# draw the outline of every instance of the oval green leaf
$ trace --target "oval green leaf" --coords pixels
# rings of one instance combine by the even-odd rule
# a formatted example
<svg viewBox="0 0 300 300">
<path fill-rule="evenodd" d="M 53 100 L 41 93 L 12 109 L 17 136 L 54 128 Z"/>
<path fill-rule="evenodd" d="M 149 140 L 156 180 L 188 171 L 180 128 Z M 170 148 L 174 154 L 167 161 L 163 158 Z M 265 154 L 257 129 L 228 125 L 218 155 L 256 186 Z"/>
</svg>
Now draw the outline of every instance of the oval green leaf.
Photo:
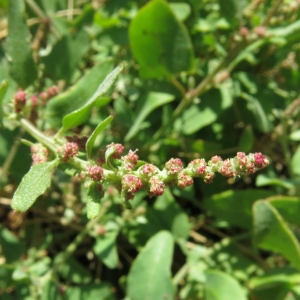
<svg viewBox="0 0 300 300">
<path fill-rule="evenodd" d="M 92 152 L 94 144 L 95 141 L 98 135 L 112 122 L 113 118 L 113 116 L 110 116 L 108 117 L 98 125 L 89 138 L 86 144 L 86 149 L 87 157 L 88 159 L 92 159 Z"/>
<path fill-rule="evenodd" d="M 24 17 L 25 6 L 23 0 L 16 0 L 12 1 L 8 1 L 8 32 L 6 48 L 9 64 L 9 72 L 12 78 L 24 89 L 35 81 L 37 77 L 37 69 L 33 59 L 32 54 L 30 43 L 30 32 L 27 26 L 26 21 Z"/>
<path fill-rule="evenodd" d="M 59 94 L 53 98 L 49 102 L 46 107 L 46 117 L 48 122 L 53 126 L 57 127 L 61 126 L 61 121 L 64 116 L 80 108 L 86 104 L 87 100 L 91 98 L 94 92 L 98 87 L 100 82 L 101 82 L 105 79 L 106 75 L 110 73 L 113 69 L 113 63 L 110 61 L 106 61 L 102 63 L 95 66 L 90 70 L 84 74 L 84 75 L 77 83 L 67 90 Z"/>
<path fill-rule="evenodd" d="M 231 300 L 236 299 L 243 300 L 247 300 L 244 292 L 238 281 L 229 275 L 223 272 L 216 270 L 208 270 L 204 273 L 206 274 L 205 295 L 205 300 Z"/>
<path fill-rule="evenodd" d="M 59 160 L 55 160 L 50 162 L 46 162 L 33 166 L 25 176 L 24 176 L 13 197 L 11 207 L 18 211 L 23 212 L 29 209 L 40 195 L 42 195 L 50 185 L 53 172 L 59 163 Z"/>
<path fill-rule="evenodd" d="M 172 282 L 170 269 L 172 260 L 174 242 L 171 234 L 166 231 L 161 231 L 155 235 L 150 239 L 134 261 L 128 275 L 127 288 L 127 296 L 132 300 L 140 300 L 167 299 L 172 300 L 175 296 L 175 287 Z"/>
<path fill-rule="evenodd" d="M 172 10 L 167 2 L 162 0 L 153 0 L 143 7 L 132 21 L 129 30 L 129 37 L 131 49 L 134 56 L 140 65 L 140 75 L 146 78 L 153 78 L 161 76 L 169 77 L 177 74 L 183 71 L 191 71 L 193 67 L 194 56 L 192 43 L 185 27 L 175 16 Z"/>
<path fill-rule="evenodd" d="M 115 82 L 117 78 L 121 72 L 123 68 L 123 66 L 118 66 L 108 75 L 106 77 L 102 83 L 99 86 L 97 90 L 92 96 L 83 106 L 78 109 L 67 115 L 63 118 L 63 127 L 61 131 L 61 133 L 82 124 L 83 123 L 88 119 L 90 112 L 96 101 L 108 91 Z"/>
<path fill-rule="evenodd" d="M 102 197 L 95 182 L 93 182 L 89 185 L 87 193 L 87 215 L 88 219 L 92 219 L 96 217 L 99 213 L 101 208 L 100 200 L 101 202 Z"/>
<path fill-rule="evenodd" d="M 261 200 L 255 203 L 253 207 L 253 217 L 254 237 L 253 241 L 258 247 L 280 253 L 287 259 L 296 267 L 300 270 L 300 248 L 299 243 L 297 239 L 293 233 L 288 227 L 279 213 L 269 202 Z"/>
</svg>

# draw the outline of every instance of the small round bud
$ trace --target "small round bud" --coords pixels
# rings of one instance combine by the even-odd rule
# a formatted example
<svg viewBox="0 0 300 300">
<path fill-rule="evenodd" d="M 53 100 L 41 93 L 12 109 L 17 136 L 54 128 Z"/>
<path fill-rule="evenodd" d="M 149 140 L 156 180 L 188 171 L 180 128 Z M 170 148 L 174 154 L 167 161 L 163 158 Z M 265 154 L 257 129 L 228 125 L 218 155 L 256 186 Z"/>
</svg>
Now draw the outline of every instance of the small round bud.
<svg viewBox="0 0 300 300">
<path fill-rule="evenodd" d="M 159 196 L 163 194 L 164 192 L 165 186 L 164 182 L 157 177 L 158 176 L 154 176 L 150 178 L 149 181 L 148 193 L 150 197 L 157 196 Z"/>
<path fill-rule="evenodd" d="M 158 171 L 157 167 L 151 164 L 145 164 L 141 169 L 143 174 L 148 176 L 152 176 L 156 174 Z"/>
<path fill-rule="evenodd" d="M 60 154 L 62 153 L 62 159 L 65 163 L 66 162 L 72 157 L 74 157 L 78 155 L 79 148 L 77 144 L 73 142 L 67 142 L 62 148 L 58 149 L 58 153 Z"/>
<path fill-rule="evenodd" d="M 120 157 L 124 149 L 124 146 L 120 144 L 111 143 L 111 144 L 106 146 L 106 148 L 110 148 L 112 147 L 114 148 L 114 152 L 113 157 L 114 158 L 116 159 Z"/>
<path fill-rule="evenodd" d="M 143 185 L 141 180 L 139 177 L 132 175 L 128 174 L 124 176 L 123 176 L 121 184 L 122 184 L 122 189 L 126 191 L 127 192 L 132 193 L 136 193 Z"/>
<path fill-rule="evenodd" d="M 18 91 L 14 96 L 14 108 L 16 113 L 20 113 L 25 106 L 26 102 L 26 93 L 23 91 Z"/>
<path fill-rule="evenodd" d="M 87 175 L 93 180 L 98 182 L 102 180 L 104 176 L 103 169 L 102 167 L 98 166 L 89 166 L 86 171 Z M 102 186 L 100 186 L 101 188 L 102 190 Z"/>
<path fill-rule="evenodd" d="M 177 174 L 183 170 L 183 164 L 181 160 L 182 159 L 176 158 L 172 158 L 167 162 L 165 163 L 165 167 L 168 172 L 168 173 L 172 175 Z"/>
<path fill-rule="evenodd" d="M 193 184 L 194 182 L 192 177 L 184 173 L 180 173 L 182 174 L 179 174 L 177 184 L 180 188 L 184 188 Z"/>
</svg>

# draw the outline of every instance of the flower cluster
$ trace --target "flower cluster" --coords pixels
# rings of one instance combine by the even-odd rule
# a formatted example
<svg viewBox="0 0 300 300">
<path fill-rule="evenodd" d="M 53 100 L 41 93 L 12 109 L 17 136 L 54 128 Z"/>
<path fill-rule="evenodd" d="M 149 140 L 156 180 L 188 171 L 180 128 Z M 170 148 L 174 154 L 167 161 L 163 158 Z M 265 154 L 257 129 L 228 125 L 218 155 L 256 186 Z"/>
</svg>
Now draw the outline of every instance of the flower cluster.
<svg viewBox="0 0 300 300">
<path fill-rule="evenodd" d="M 43 146 L 40 144 L 33 144 L 30 148 L 30 149 L 32 156 L 32 164 L 33 166 L 47 161 L 50 153 L 49 153 L 48 149 Z"/>
<path fill-rule="evenodd" d="M 78 145 L 78 149 L 82 151 L 86 150 L 85 149 L 85 146 L 88 139 L 88 138 L 84 136 L 85 137 L 80 137 L 76 135 L 72 135 L 74 136 L 66 136 L 66 140 L 71 143 L 76 143 Z"/>
<path fill-rule="evenodd" d="M 124 147 L 119 144 L 110 144 L 105 152 L 106 162 L 103 168 L 99 166 L 91 166 L 87 168 L 86 173 L 92 180 L 100 182 L 107 182 L 116 187 L 120 194 L 122 202 L 128 209 L 132 206 L 127 202 L 133 198 L 135 193 L 142 188 L 146 189 L 150 197 L 162 195 L 167 186 L 171 185 L 175 185 L 181 188 L 188 187 L 194 183 L 194 178 L 202 178 L 205 183 L 212 183 L 217 172 L 226 177 L 238 177 L 244 175 L 253 173 L 269 164 L 268 160 L 263 154 L 259 153 L 246 155 L 244 152 L 240 152 L 233 158 L 223 160 L 220 156 L 214 156 L 208 161 L 202 158 L 196 159 L 190 162 L 185 169 L 182 162 L 179 158 L 172 158 L 165 163 L 165 167 L 161 170 L 155 166 L 138 160 L 137 151 L 129 151 L 127 155 L 121 156 Z M 105 176 L 105 167 L 115 174 L 112 180 Z"/>
<path fill-rule="evenodd" d="M 58 153 L 61 157 L 61 159 L 65 162 L 66 162 L 72 157 L 73 157 L 77 156 L 79 151 L 79 147 L 77 143 L 72 142 L 68 142 L 63 145 L 63 146 L 58 149 Z"/>
</svg>

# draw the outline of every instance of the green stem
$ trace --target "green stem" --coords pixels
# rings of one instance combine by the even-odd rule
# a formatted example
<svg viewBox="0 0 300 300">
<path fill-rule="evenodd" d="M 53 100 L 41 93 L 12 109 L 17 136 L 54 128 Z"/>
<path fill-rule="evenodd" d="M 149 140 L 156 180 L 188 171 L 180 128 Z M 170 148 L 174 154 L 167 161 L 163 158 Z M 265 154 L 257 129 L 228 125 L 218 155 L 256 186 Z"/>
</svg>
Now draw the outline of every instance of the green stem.
<svg viewBox="0 0 300 300">
<path fill-rule="evenodd" d="M 46 136 L 29 121 L 21 117 L 20 122 L 25 130 L 38 141 L 45 146 L 55 153 L 57 152 L 56 146 L 52 138 Z"/>
</svg>

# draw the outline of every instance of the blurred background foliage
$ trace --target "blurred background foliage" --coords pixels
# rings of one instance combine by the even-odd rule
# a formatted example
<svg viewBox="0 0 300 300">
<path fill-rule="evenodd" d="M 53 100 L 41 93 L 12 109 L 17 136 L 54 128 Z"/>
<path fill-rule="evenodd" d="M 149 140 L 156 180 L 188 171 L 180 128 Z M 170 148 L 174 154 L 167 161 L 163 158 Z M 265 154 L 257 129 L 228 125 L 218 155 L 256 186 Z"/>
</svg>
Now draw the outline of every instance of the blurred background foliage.
<svg viewBox="0 0 300 300">
<path fill-rule="evenodd" d="M 1 177 L 0 202 L 0 299 L 133 299 L 282 300 L 300 300 L 300 230 L 300 120 L 300 2 L 295 0 L 172 0 L 93 0 L 0 0 L 0 80 L 7 80 L 8 86 L 3 82 L 0 91 L 1 106 L 0 151 Z M 81 184 L 61 170 L 55 173 L 52 186 L 26 214 L 10 210 L 10 199 L 19 182 L 31 165 L 30 150 L 20 143 L 20 138 L 32 139 L 7 118 L 13 94 L 20 88 L 35 95 L 53 85 L 61 86 L 62 92 L 40 109 L 36 126 L 52 135 L 61 127 L 62 117 L 80 107 L 94 92 L 104 77 L 122 62 L 125 67 L 113 90 L 97 102 L 87 123 L 73 130 L 75 134 L 88 136 L 96 126 L 110 114 L 114 116 L 112 126 L 95 141 L 98 147 L 112 143 L 122 143 L 126 149 L 138 150 L 139 157 L 160 167 L 171 157 L 180 157 L 186 165 L 190 160 L 200 157 L 207 159 L 215 155 L 232 158 L 237 151 L 262 152 L 270 158 L 272 164 L 260 173 L 243 178 L 229 179 L 217 177 L 211 186 L 197 180 L 193 186 L 182 190 L 171 186 L 162 197 L 149 199 L 142 191 L 135 198 L 132 211 L 124 210 L 114 190 L 109 189 L 103 200 L 103 211 L 93 226 L 87 223 L 85 207 L 86 193 Z M 83 231 L 86 237 L 76 244 L 76 239 Z"/>
</svg>

